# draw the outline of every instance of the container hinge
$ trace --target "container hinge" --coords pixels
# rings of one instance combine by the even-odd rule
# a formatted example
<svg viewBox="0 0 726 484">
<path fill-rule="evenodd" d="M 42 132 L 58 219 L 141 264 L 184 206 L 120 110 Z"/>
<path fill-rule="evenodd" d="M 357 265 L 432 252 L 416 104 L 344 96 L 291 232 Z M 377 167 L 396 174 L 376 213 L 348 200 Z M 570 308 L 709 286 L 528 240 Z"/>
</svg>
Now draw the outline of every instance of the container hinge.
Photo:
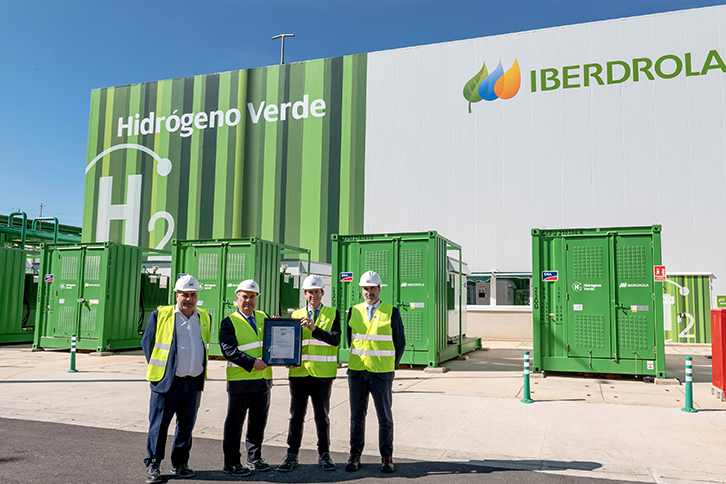
<svg viewBox="0 0 726 484">
<path fill-rule="evenodd" d="M 569 293 L 566 293 L 566 300 L 570 301 L 569 300 Z"/>
<path fill-rule="evenodd" d="M 565 250 L 568 250 L 568 245 L 570 245 L 566 243 L 565 246 Z"/>
<path fill-rule="evenodd" d="M 652 300 L 655 300 L 655 294 L 653 293 L 650 295 L 652 296 Z"/>
<path fill-rule="evenodd" d="M 568 352 L 570 351 L 570 346 L 571 345 L 567 344 L 566 349 L 567 353 Z"/>
</svg>

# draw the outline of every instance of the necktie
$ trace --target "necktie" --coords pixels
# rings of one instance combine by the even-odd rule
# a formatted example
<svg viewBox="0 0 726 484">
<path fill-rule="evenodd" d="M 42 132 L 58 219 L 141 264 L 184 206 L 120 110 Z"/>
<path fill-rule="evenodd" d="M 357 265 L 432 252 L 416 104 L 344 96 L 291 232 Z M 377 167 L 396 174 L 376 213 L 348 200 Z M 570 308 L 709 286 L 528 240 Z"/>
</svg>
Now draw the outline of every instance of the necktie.
<svg viewBox="0 0 726 484">
<path fill-rule="evenodd" d="M 257 332 L 256 323 L 255 319 L 254 314 L 253 314 L 249 316 L 247 320 L 250 325 L 255 332 Z"/>
<path fill-rule="evenodd" d="M 368 308 L 369 322 L 372 321 L 375 312 L 375 308 L 370 306 Z"/>
</svg>

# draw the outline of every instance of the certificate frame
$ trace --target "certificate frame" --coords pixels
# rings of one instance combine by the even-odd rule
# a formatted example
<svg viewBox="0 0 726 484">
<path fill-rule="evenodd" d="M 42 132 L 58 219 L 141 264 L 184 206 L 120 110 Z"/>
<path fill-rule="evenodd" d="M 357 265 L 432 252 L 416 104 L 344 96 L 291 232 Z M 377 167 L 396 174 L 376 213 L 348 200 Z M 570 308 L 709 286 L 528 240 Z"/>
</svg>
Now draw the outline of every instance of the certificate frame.
<svg viewBox="0 0 726 484">
<path fill-rule="evenodd" d="M 300 319 L 286 318 L 266 318 L 264 322 L 263 343 L 263 361 L 270 366 L 300 366 L 302 353 L 302 328 Z M 275 335 L 287 330 L 292 330 L 291 340 L 292 346 L 289 357 L 273 357 L 273 348 L 275 344 Z"/>
</svg>

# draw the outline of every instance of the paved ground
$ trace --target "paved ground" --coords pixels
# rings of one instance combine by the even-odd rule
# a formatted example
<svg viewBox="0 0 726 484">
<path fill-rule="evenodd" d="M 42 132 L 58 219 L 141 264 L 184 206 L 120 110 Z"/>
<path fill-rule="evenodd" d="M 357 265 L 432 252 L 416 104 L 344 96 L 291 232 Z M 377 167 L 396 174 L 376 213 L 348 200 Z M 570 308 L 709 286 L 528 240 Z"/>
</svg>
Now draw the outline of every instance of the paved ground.
<svg viewBox="0 0 726 484">
<path fill-rule="evenodd" d="M 142 463 L 145 435 L 137 432 L 101 429 L 70 425 L 7 419 L 0 419 L 0 475 L 3 483 L 101 483 L 105 484 L 134 482 L 143 483 L 145 474 Z M 396 472 L 392 475 L 383 475 L 380 471 L 380 462 L 373 457 L 365 456 L 360 471 L 353 473 L 344 472 L 343 465 L 348 455 L 341 453 L 333 455 L 340 468 L 328 473 L 317 466 L 317 452 L 308 450 L 300 453 L 301 464 L 291 473 L 281 473 L 275 470 L 264 473 L 256 473 L 245 479 L 235 478 L 221 472 L 221 442 L 210 439 L 195 439 L 190 464 L 198 473 L 193 483 L 242 481 L 287 483 L 352 482 L 384 478 L 391 483 L 403 483 L 415 478 L 419 483 L 442 484 L 466 483 L 509 484 L 594 483 L 592 478 L 547 475 L 541 472 L 525 471 L 443 462 L 396 460 Z M 283 460 L 285 448 L 267 445 L 263 450 L 265 458 L 272 464 L 278 464 Z M 163 467 L 165 480 L 170 483 L 183 481 L 169 474 L 168 463 Z M 597 479 L 594 484 L 623 482 Z"/>
<path fill-rule="evenodd" d="M 532 379 L 534 404 L 522 404 L 522 353 L 528 344 L 485 342 L 490 351 L 475 351 L 468 360 L 447 362 L 448 374 L 426 374 L 419 368 L 400 370 L 394 383 L 395 457 L 397 461 L 452 463 L 540 472 L 549 475 L 670 483 L 699 482 L 726 482 L 726 404 L 713 398 L 710 389 L 709 347 L 667 347 L 667 369 L 669 376 L 683 379 L 685 354 L 694 356 L 694 405 L 700 412 L 691 414 L 679 410 L 684 406 L 684 385 L 649 385 L 631 377 L 604 379 L 560 374 Z M 137 432 L 142 443 L 147 428 L 148 384 L 144 381 L 145 363 L 139 352 L 126 352 L 107 357 L 78 355 L 78 374 L 68 374 L 68 352 L 49 351 L 34 353 L 20 351 L 20 347 L 4 347 L 0 349 L 0 417 L 43 422 L 60 422 L 83 426 Z M 195 437 L 219 441 L 227 405 L 223 361 L 210 361 L 210 380 L 203 397 Z M 276 368 L 266 446 L 284 452 L 289 400 L 285 370 Z M 346 453 L 349 418 L 345 372 L 342 368 L 333 387 L 331 417 L 332 451 Z M 374 415 L 369 416 L 366 454 L 375 460 L 377 440 Z M 313 422 L 307 424 L 303 445 L 308 451 L 315 448 Z"/>
</svg>

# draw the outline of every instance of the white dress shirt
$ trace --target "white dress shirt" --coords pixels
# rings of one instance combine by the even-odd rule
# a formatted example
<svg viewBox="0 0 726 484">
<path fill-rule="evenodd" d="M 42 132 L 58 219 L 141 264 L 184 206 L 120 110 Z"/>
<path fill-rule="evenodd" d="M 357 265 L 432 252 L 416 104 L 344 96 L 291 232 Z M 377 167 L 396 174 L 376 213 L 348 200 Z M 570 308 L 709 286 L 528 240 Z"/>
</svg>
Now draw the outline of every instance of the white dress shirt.
<svg viewBox="0 0 726 484">
<path fill-rule="evenodd" d="M 174 306 L 176 339 L 177 357 L 177 365 L 175 375 L 179 377 L 197 376 L 201 374 L 204 369 L 203 364 L 205 351 L 201 333 L 201 329 L 199 311 L 195 308 L 194 313 L 189 319 L 182 313 L 177 305 Z"/>
</svg>

